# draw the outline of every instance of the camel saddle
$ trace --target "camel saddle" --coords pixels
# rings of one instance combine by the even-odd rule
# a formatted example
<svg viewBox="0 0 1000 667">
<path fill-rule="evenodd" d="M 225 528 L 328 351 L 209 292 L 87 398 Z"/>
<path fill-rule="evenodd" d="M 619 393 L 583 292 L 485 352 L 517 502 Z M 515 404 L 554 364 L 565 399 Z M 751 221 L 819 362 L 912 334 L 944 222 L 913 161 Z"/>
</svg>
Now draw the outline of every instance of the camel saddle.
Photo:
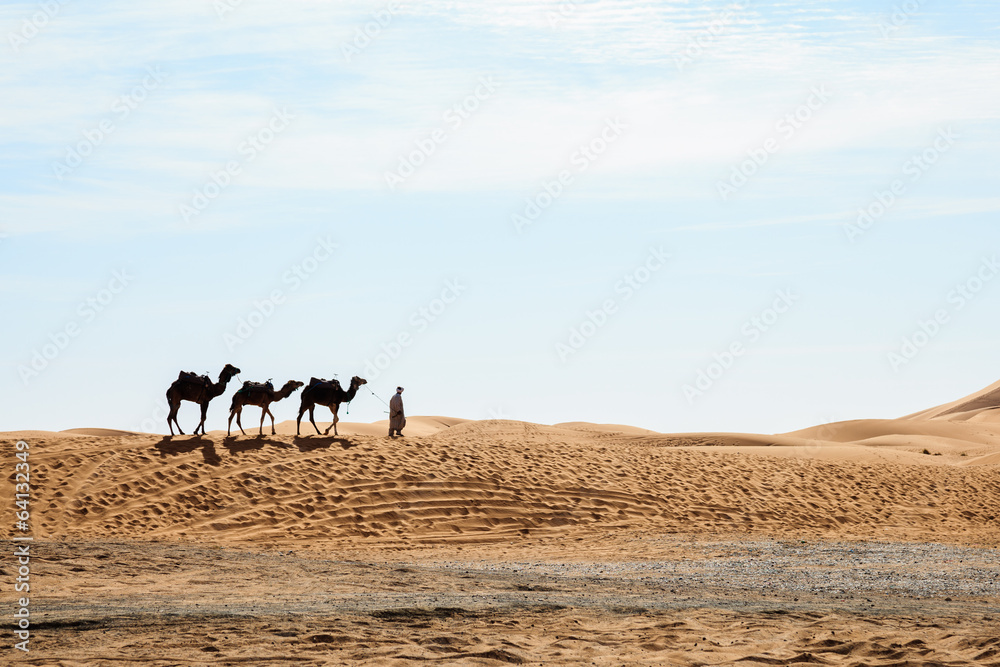
<svg viewBox="0 0 1000 667">
<path fill-rule="evenodd" d="M 261 383 L 249 381 L 244 381 L 243 385 L 240 391 L 245 392 L 256 390 L 273 392 L 274 388 L 272 383 L 269 379 L 268 381 Z"/>
<path fill-rule="evenodd" d="M 338 380 L 327 380 L 320 378 L 312 377 L 307 388 L 313 388 L 319 386 L 325 386 L 323 385 L 334 387 L 338 389 L 342 389 L 342 388 Z"/>
<path fill-rule="evenodd" d="M 211 378 L 207 375 L 200 375 L 190 372 L 181 371 L 178 377 L 178 381 L 200 384 L 207 386 L 211 384 Z"/>
</svg>

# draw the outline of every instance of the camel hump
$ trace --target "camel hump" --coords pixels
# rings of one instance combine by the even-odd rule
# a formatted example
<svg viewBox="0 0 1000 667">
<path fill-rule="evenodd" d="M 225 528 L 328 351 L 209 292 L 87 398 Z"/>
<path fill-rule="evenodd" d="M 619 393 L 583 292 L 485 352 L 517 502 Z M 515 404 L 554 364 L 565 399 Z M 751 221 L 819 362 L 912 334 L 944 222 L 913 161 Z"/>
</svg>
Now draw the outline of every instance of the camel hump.
<svg viewBox="0 0 1000 667">
<path fill-rule="evenodd" d="M 256 389 L 269 390 L 273 390 L 273 384 L 269 379 L 267 382 L 261 383 L 249 381 L 244 381 L 242 388 L 243 391 L 250 391 Z"/>
<path fill-rule="evenodd" d="M 328 380 L 320 378 L 312 377 L 308 386 L 310 388 L 320 385 L 328 385 L 335 386 L 339 388 L 340 384 L 338 380 Z"/>
<path fill-rule="evenodd" d="M 179 381 L 192 382 L 204 384 L 210 384 L 211 382 L 210 378 L 205 375 L 201 375 L 191 372 L 180 371 L 178 378 Z"/>
</svg>

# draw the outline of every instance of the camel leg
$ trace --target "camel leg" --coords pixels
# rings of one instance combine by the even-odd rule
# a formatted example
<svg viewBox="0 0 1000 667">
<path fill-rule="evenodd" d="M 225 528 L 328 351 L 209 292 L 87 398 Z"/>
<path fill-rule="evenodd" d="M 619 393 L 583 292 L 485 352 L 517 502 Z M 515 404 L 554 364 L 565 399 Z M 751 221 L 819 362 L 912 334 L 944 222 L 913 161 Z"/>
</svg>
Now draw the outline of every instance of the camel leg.
<svg viewBox="0 0 1000 667">
<path fill-rule="evenodd" d="M 296 435 L 299 436 L 300 434 L 300 423 L 303 415 L 306 409 L 305 403 L 301 403 L 300 408 L 296 421 Z"/>
<path fill-rule="evenodd" d="M 337 435 L 337 429 L 336 427 L 339 420 L 338 416 L 338 412 L 339 404 L 334 404 L 330 406 L 333 417 L 333 419 L 330 427 L 326 430 L 325 434 L 328 435 L 331 428 L 334 430 L 334 434 Z"/>
<path fill-rule="evenodd" d="M 198 430 L 201 429 L 201 435 L 205 435 L 205 423 L 207 419 L 207 411 L 209 404 L 206 402 L 201 404 L 201 420 L 198 427 L 197 426 L 193 434 L 198 435 Z"/>
<path fill-rule="evenodd" d="M 272 431 L 272 435 L 276 435 L 274 414 L 270 411 L 269 406 L 266 406 L 266 410 L 271 419 Z M 263 423 L 263 413 L 262 415 L 262 425 Z"/>
<path fill-rule="evenodd" d="M 244 430 L 241 424 L 241 415 L 243 406 L 239 406 L 236 411 L 236 418 L 238 426 L 240 428 L 242 435 L 246 435 Z"/>
<path fill-rule="evenodd" d="M 176 424 L 180 435 L 185 435 L 177 420 L 177 416 L 181 402 L 177 402 L 170 402 L 170 408 L 167 420 L 171 435 L 174 435 L 173 425 Z"/>
<path fill-rule="evenodd" d="M 309 406 L 309 415 L 310 421 L 314 427 L 318 436 L 321 433 L 316 424 L 314 420 L 314 415 L 315 405 Z"/>
<path fill-rule="evenodd" d="M 237 413 L 236 408 L 232 408 L 229 415 L 227 425 L 227 437 L 231 436 L 231 424 L 234 417 Z"/>
<path fill-rule="evenodd" d="M 263 436 L 263 424 L 265 420 L 265 417 L 267 413 L 267 408 L 266 404 L 261 406 L 262 411 L 261 416 L 259 432 L 259 435 Z"/>
</svg>

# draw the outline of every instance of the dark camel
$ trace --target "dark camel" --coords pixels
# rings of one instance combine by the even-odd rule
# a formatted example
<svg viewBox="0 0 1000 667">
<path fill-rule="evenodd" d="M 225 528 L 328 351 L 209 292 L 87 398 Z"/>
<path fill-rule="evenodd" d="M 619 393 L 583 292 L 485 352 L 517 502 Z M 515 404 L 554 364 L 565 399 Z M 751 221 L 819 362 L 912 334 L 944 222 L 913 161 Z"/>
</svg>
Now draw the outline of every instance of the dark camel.
<svg viewBox="0 0 1000 667">
<path fill-rule="evenodd" d="M 169 407 L 168 426 L 173 436 L 173 425 L 176 424 L 180 434 L 184 435 L 177 420 L 177 414 L 182 401 L 191 401 L 199 404 L 201 409 L 201 421 L 194 431 L 194 435 L 198 434 L 199 429 L 205 434 L 204 426 L 210 401 L 223 393 L 230 379 L 242 371 L 228 363 L 221 372 L 217 383 L 212 383 L 208 376 L 198 376 L 182 372 L 178 378 L 171 385 L 166 394 Z"/>
<path fill-rule="evenodd" d="M 240 419 L 243 406 L 250 405 L 261 407 L 262 410 L 259 435 L 263 435 L 263 424 L 266 416 L 270 416 L 272 424 L 272 435 L 276 434 L 273 413 L 270 412 L 269 405 L 288 397 L 295 391 L 305 384 L 301 382 L 290 380 L 276 393 L 270 381 L 262 384 L 247 382 L 233 396 L 227 428 L 227 436 L 230 435 L 231 423 L 234 416 L 241 431 L 245 436 Z"/>
<path fill-rule="evenodd" d="M 304 413 L 308 408 L 310 421 L 316 429 L 317 434 L 321 433 L 314 420 L 314 410 L 316 405 L 328 406 L 333 414 L 332 425 L 325 430 L 324 435 L 328 435 L 331 427 L 334 431 L 334 435 L 338 435 L 336 427 L 339 420 L 338 413 L 339 405 L 344 402 L 350 402 L 355 396 L 359 387 L 367 383 L 365 379 L 355 376 L 351 380 L 350 388 L 345 392 L 337 380 L 327 381 L 312 379 L 309 386 L 304 389 L 301 398 L 300 408 L 297 419 L 297 434 L 299 436 L 300 422 Z"/>
</svg>

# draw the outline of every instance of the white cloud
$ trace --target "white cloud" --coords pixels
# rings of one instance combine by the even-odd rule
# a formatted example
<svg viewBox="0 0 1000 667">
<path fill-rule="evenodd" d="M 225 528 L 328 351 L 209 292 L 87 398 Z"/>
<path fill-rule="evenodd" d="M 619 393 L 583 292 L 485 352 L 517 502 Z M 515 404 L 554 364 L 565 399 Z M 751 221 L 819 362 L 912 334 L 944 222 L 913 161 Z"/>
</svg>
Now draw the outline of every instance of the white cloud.
<svg viewBox="0 0 1000 667">
<path fill-rule="evenodd" d="M 246 3 L 220 19 L 206 2 L 186 1 L 137 7 L 123 2 L 65 5 L 63 13 L 19 54 L 5 53 L 0 81 L 15 104 L 0 120 L 0 129 L 19 144 L 3 149 L 21 178 L 17 189 L 3 195 L 4 215 L 17 230 L 27 210 L 49 211 L 48 218 L 30 223 L 42 228 L 71 224 L 63 209 L 95 207 L 122 216 L 179 200 L 234 154 L 237 144 L 277 107 L 290 107 L 298 120 L 241 179 L 241 186 L 275 190 L 386 190 L 383 174 L 427 132 L 442 126 L 441 113 L 472 90 L 479 76 L 494 75 L 500 88 L 402 188 L 409 191 L 516 190 L 532 188 L 567 163 L 574 150 L 612 116 L 630 124 L 625 137 L 594 168 L 608 196 L 671 196 L 671 190 L 652 187 L 657 174 L 683 169 L 720 178 L 751 149 L 775 132 L 775 124 L 804 100 L 813 85 L 827 84 L 834 98 L 780 149 L 782 156 L 815 156 L 825 170 L 852 172 L 857 166 L 844 157 L 853 151 L 906 149 L 938 126 L 965 121 L 994 122 L 1000 112 L 997 89 L 981 83 L 999 79 L 1000 63 L 996 45 L 911 32 L 876 40 L 878 16 L 833 11 L 817 4 L 738 7 L 696 61 L 679 71 L 674 57 L 728 8 L 693 7 L 687 3 L 581 2 L 553 28 L 547 19 L 560 2 L 403 2 L 398 16 L 358 58 L 346 64 L 339 47 L 384 4 L 377 2 Z M 71 178 L 73 187 L 51 181 L 51 163 L 108 114 L 112 102 L 132 87 L 150 63 L 163 68 L 168 77 Z M 35 5 L 19 2 L 0 10 L 0 25 L 15 26 Z M 99 203 L 109 190 L 121 193 L 113 205 Z"/>
</svg>

